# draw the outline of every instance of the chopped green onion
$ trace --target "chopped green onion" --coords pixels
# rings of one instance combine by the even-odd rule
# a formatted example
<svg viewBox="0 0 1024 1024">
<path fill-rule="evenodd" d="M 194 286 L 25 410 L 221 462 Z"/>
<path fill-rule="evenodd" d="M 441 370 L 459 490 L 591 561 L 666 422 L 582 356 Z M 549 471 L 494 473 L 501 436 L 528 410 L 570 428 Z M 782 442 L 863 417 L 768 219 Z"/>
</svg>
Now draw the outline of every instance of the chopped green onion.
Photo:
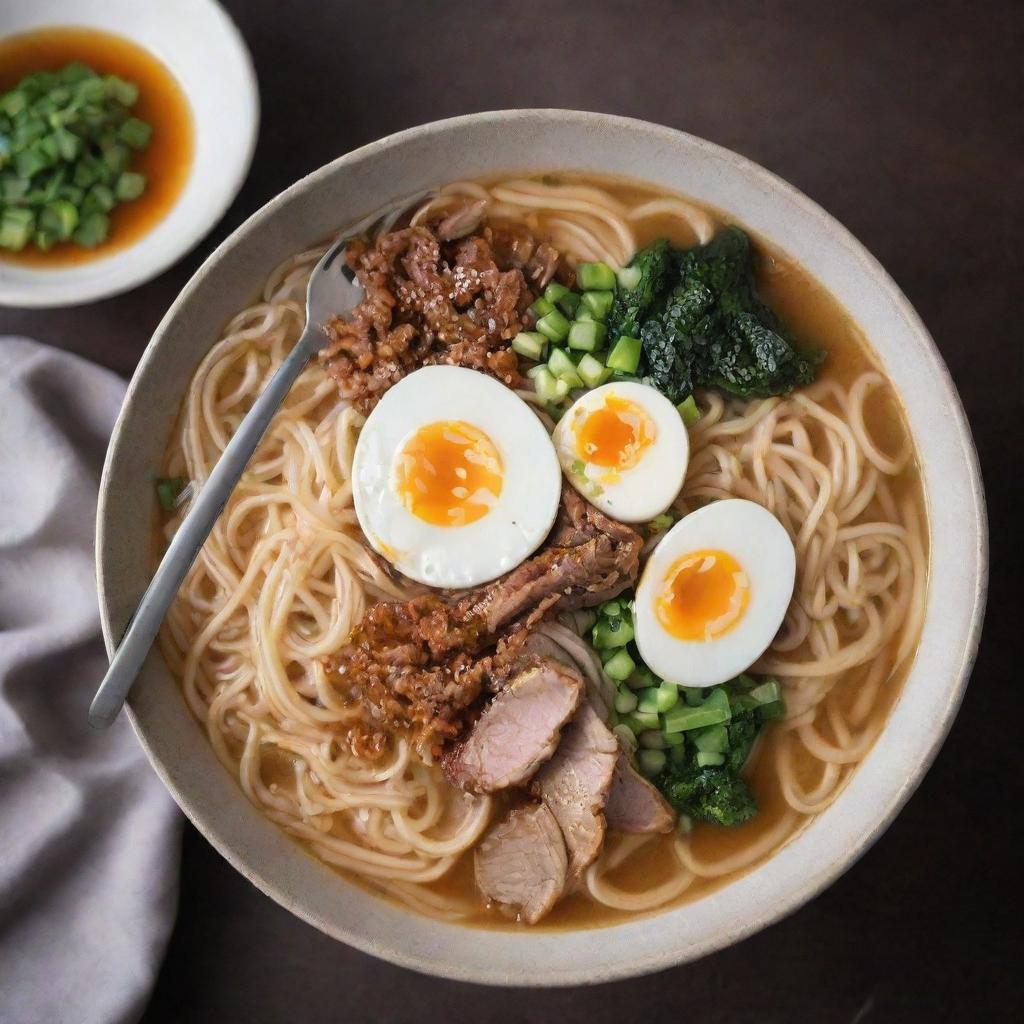
<svg viewBox="0 0 1024 1024">
<path fill-rule="evenodd" d="M 557 305 L 564 296 L 570 293 L 570 289 L 558 282 L 553 281 L 548 284 L 543 293 L 543 297 L 549 304 Z"/>
<path fill-rule="evenodd" d="M 635 667 L 635 663 L 626 649 L 622 647 L 604 666 L 604 670 L 608 677 L 617 681 L 623 681 L 629 678 Z"/>
<path fill-rule="evenodd" d="M 579 293 L 571 291 L 567 291 L 557 302 L 558 307 L 569 317 L 575 316 L 580 305 L 581 298 Z"/>
<path fill-rule="evenodd" d="M 185 481 L 181 476 L 170 478 L 158 478 L 155 485 L 157 497 L 160 505 L 166 513 L 174 511 L 178 498 L 185 486 Z"/>
<path fill-rule="evenodd" d="M 118 138 L 133 149 L 140 150 L 146 147 L 151 139 L 152 127 L 147 123 L 135 117 L 129 117 L 121 125 L 118 131 Z"/>
<path fill-rule="evenodd" d="M 590 263 L 580 263 L 577 268 L 577 283 L 584 292 L 598 290 L 614 290 L 616 286 L 616 277 L 614 271 L 606 264 L 602 262 L 594 262 Z"/>
<path fill-rule="evenodd" d="M 104 76 L 103 81 L 108 96 L 126 107 L 130 107 L 137 101 L 139 92 L 138 87 L 134 84 L 111 74 Z"/>
<path fill-rule="evenodd" d="M 669 755 L 671 762 L 675 765 L 679 765 L 685 763 L 688 755 L 688 751 L 685 743 L 681 745 L 673 745 L 670 743 Z M 669 734 L 667 734 L 665 739 L 669 739 Z M 682 737 L 685 735 L 681 733 L 678 736 Z"/>
<path fill-rule="evenodd" d="M 751 690 L 750 689 L 749 696 L 762 705 L 776 702 L 781 699 L 781 691 L 780 686 L 777 680 L 772 678 L 765 681 Z"/>
<path fill-rule="evenodd" d="M 619 601 L 615 599 L 611 599 L 601 604 L 599 610 L 601 614 L 609 618 L 617 617 L 622 613 L 622 606 Z"/>
<path fill-rule="evenodd" d="M 729 748 L 728 733 L 724 725 L 719 724 L 693 730 L 690 734 L 698 751 L 720 753 L 726 752 Z"/>
<path fill-rule="evenodd" d="M 663 735 L 660 731 L 656 730 L 648 730 L 640 734 L 638 738 L 640 746 L 647 749 L 655 749 L 662 750 L 666 749 L 668 745 Z"/>
<path fill-rule="evenodd" d="M 142 195 L 146 185 L 146 178 L 144 174 L 126 171 L 120 175 L 115 186 L 114 193 L 117 199 L 121 201 L 132 201 Z"/>
<path fill-rule="evenodd" d="M 105 241 L 109 232 L 109 219 L 104 212 L 93 212 L 85 215 L 81 220 L 78 227 L 71 236 L 75 242 L 86 247 L 93 247 Z"/>
<path fill-rule="evenodd" d="M 545 365 L 539 371 L 534 378 L 534 384 L 536 392 L 541 401 L 547 404 L 558 400 L 557 387 L 558 381 Z"/>
<path fill-rule="evenodd" d="M 619 269 L 616 274 L 618 287 L 624 291 L 632 291 L 639 285 L 642 277 L 642 271 L 640 267 L 629 266 Z"/>
<path fill-rule="evenodd" d="M 566 382 L 570 388 L 580 387 L 584 384 L 577 372 L 577 368 L 564 349 L 552 348 L 548 361 L 548 367 L 554 376 Z"/>
<path fill-rule="evenodd" d="M 589 352 L 598 349 L 604 340 L 606 329 L 603 324 L 593 321 L 582 321 L 578 319 L 568 328 L 568 343 L 570 348 Z"/>
<path fill-rule="evenodd" d="M 675 521 L 672 515 L 666 513 L 662 513 L 652 519 L 648 524 L 649 529 L 656 531 L 664 531 L 671 527 Z"/>
<path fill-rule="evenodd" d="M 608 356 L 607 365 L 613 370 L 631 374 L 635 373 L 638 368 L 641 354 L 642 346 L 640 339 L 623 335 L 618 340 Z"/>
<path fill-rule="evenodd" d="M 697 763 L 699 767 L 714 766 L 719 766 L 725 763 L 725 753 L 698 751 L 696 758 Z"/>
<path fill-rule="evenodd" d="M 624 618 L 600 618 L 595 625 L 592 632 L 592 643 L 596 650 L 607 650 L 625 647 L 634 637 L 634 628 L 631 622 Z"/>
<path fill-rule="evenodd" d="M 620 687 L 617 691 L 614 700 L 614 707 L 617 713 L 624 715 L 635 711 L 637 707 L 637 698 L 635 694 L 627 688 L 625 689 Z"/>
<path fill-rule="evenodd" d="M 658 728 L 659 724 L 659 720 L 657 715 L 636 711 L 627 717 L 626 722 L 634 733 L 638 735 L 645 731 Z"/>
<path fill-rule="evenodd" d="M 31 210 L 23 208 L 8 208 L 0 216 L 0 247 L 18 252 L 27 244 L 32 235 L 35 224 L 35 216 Z"/>
<path fill-rule="evenodd" d="M 520 355 L 533 360 L 541 360 L 547 345 L 547 338 L 538 332 L 530 332 L 522 331 L 511 341 L 511 348 Z"/>
<path fill-rule="evenodd" d="M 610 313 L 614 300 L 614 291 L 589 291 L 584 293 L 581 300 L 582 306 L 592 314 L 596 320 L 603 322 Z"/>
<path fill-rule="evenodd" d="M 593 388 L 602 383 L 607 369 L 603 363 L 588 352 L 583 355 L 577 367 L 578 373 L 587 387 Z"/>
<path fill-rule="evenodd" d="M 552 341 L 558 343 L 564 342 L 569 333 L 570 324 L 563 314 L 556 309 L 552 310 L 541 317 L 536 324 L 536 329 Z"/>
<path fill-rule="evenodd" d="M 703 703 L 706 693 L 705 689 L 694 687 L 681 687 L 682 694 L 687 704 L 693 707 L 698 707 Z"/>
<path fill-rule="evenodd" d="M 676 406 L 686 426 L 691 426 L 700 420 L 701 414 L 693 395 L 690 395 L 683 401 Z"/>
<path fill-rule="evenodd" d="M 661 713 L 666 713 L 674 707 L 679 701 L 679 688 L 675 684 L 664 680 L 656 690 L 656 703 L 657 711 Z"/>
<path fill-rule="evenodd" d="M 662 733 L 666 746 L 670 748 L 675 748 L 684 746 L 686 742 L 686 733 L 682 732 L 674 733 L 668 733 L 663 730 Z"/>
<path fill-rule="evenodd" d="M 555 304 L 543 296 L 539 296 L 529 307 L 529 311 L 533 313 L 538 319 L 555 310 Z"/>
<path fill-rule="evenodd" d="M 58 200 L 48 204 L 43 210 L 39 218 L 39 226 L 41 230 L 50 232 L 58 239 L 65 240 L 71 236 L 79 221 L 79 213 L 76 207 L 70 202 L 66 200 Z"/>
<path fill-rule="evenodd" d="M 715 687 L 699 707 L 694 707 L 682 701 L 664 715 L 664 728 L 666 732 L 679 732 L 727 722 L 732 716 L 726 691 Z"/>
<path fill-rule="evenodd" d="M 662 750 L 652 749 L 644 749 L 639 751 L 638 756 L 638 763 L 641 771 L 645 776 L 653 778 L 660 774 L 665 768 L 667 761 L 666 753 Z"/>
</svg>

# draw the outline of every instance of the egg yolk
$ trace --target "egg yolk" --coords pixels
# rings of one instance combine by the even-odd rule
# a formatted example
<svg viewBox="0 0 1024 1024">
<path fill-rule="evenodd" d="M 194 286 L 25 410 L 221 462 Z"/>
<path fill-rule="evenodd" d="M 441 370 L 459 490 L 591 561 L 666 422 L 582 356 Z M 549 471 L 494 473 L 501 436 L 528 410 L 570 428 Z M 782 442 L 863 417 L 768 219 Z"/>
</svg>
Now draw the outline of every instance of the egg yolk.
<svg viewBox="0 0 1024 1024">
<path fill-rule="evenodd" d="M 656 432 L 654 423 L 644 410 L 635 403 L 612 394 L 607 396 L 602 406 L 587 411 L 574 425 L 576 450 L 579 457 L 587 463 L 616 470 L 628 469 L 636 465 L 645 451 L 654 441 Z"/>
<path fill-rule="evenodd" d="M 421 520 L 434 525 L 450 527 L 467 525 L 481 519 L 495 506 L 503 487 L 503 465 L 499 452 L 486 433 L 463 421 L 438 421 L 419 428 L 404 445 L 396 464 L 395 488 L 404 506 Z"/>
<path fill-rule="evenodd" d="M 684 555 L 672 565 L 664 580 L 664 585 L 656 600 L 656 610 L 659 621 L 669 633 L 681 640 L 692 641 L 708 641 L 724 635 L 742 619 L 749 601 L 749 579 L 740 564 L 729 554 L 720 550 L 701 550 Z"/>
</svg>

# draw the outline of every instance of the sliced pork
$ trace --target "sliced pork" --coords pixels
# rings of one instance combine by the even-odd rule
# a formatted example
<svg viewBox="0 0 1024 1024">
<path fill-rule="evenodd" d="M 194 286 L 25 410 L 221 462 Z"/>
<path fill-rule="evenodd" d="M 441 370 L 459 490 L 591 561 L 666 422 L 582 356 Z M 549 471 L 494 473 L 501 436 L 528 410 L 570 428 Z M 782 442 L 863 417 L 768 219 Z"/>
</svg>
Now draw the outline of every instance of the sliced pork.
<svg viewBox="0 0 1024 1024">
<path fill-rule="evenodd" d="M 386 748 L 386 735 L 396 728 L 413 728 L 421 745 L 436 746 L 459 738 L 473 719 L 487 687 L 497 691 L 520 666 L 520 647 L 535 625 L 560 611 L 592 606 L 619 593 L 636 581 L 643 538 L 634 530 L 607 517 L 584 501 L 570 486 L 564 486 L 557 520 L 545 545 L 529 559 L 498 580 L 448 600 L 433 593 L 404 602 L 382 601 L 371 606 L 345 646 L 324 661 L 331 683 L 348 699 L 366 706 L 365 721 L 351 730 L 353 749 L 358 741 L 360 756 L 379 756 Z"/>
<path fill-rule="evenodd" d="M 634 769 L 625 753 L 620 753 L 616 765 L 604 809 L 607 825 L 610 830 L 628 833 L 663 833 L 671 830 L 675 822 L 675 812 L 657 789 Z"/>
<path fill-rule="evenodd" d="M 554 661 L 543 659 L 519 673 L 496 695 L 462 741 L 450 749 L 444 760 L 444 772 L 456 786 L 478 793 L 490 793 L 527 782 L 537 770 L 555 751 L 562 728 L 579 706 L 583 691 L 583 682 L 579 672 Z"/>
<path fill-rule="evenodd" d="M 481 842 L 475 851 L 475 875 L 478 888 L 485 898 L 522 922 L 534 924 L 550 911 L 563 892 L 567 878 L 567 857 L 565 845 L 559 826 L 551 810 L 545 804 L 540 803 L 512 811 L 506 820 L 497 825 Z"/>
<path fill-rule="evenodd" d="M 620 749 L 616 740 L 589 703 L 584 702 L 571 722 L 563 731 L 561 741 L 554 755 L 540 770 L 534 778 L 534 790 L 550 808 L 561 829 L 569 855 L 570 874 L 577 878 L 599 853 L 605 835 L 606 823 L 603 811 Z"/>
</svg>

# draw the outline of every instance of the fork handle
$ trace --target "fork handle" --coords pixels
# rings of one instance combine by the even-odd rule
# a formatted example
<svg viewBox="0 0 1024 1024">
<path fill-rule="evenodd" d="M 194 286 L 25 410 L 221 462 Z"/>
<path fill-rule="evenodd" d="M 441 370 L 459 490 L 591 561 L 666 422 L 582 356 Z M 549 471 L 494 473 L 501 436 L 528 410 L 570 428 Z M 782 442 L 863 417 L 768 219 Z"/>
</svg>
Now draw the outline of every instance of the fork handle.
<svg viewBox="0 0 1024 1024">
<path fill-rule="evenodd" d="M 153 644 L 165 616 L 187 574 L 280 406 L 314 353 L 325 342 L 321 327 L 307 324 L 301 337 L 252 406 L 231 438 L 169 545 L 126 630 L 90 706 L 89 721 L 94 728 L 106 728 L 115 720 Z"/>
</svg>

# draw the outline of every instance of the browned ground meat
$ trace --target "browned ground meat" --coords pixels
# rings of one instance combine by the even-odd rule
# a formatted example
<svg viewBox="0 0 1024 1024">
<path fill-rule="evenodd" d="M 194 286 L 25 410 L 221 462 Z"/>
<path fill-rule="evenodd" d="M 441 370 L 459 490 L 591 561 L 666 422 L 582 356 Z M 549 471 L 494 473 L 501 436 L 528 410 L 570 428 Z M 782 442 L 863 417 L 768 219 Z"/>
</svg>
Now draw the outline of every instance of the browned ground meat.
<svg viewBox="0 0 1024 1024">
<path fill-rule="evenodd" d="M 328 343 L 320 354 L 324 367 L 337 381 L 342 396 L 352 401 L 361 412 L 368 413 L 387 389 L 418 366 L 439 363 L 458 365 L 486 372 L 512 387 L 521 385 L 517 357 L 508 344 L 528 323 L 528 307 L 560 265 L 558 252 L 544 242 L 538 245 L 528 236 L 519 237 L 515 246 L 490 242 L 495 234 L 487 227 L 482 233 L 449 239 L 462 228 L 452 214 L 433 229 L 426 226 L 409 227 L 383 234 L 372 243 L 357 238 L 348 247 L 347 258 L 365 291 L 364 299 L 347 318 L 336 318 L 327 325 Z"/>
<path fill-rule="evenodd" d="M 560 512 L 546 544 L 532 557 L 497 581 L 449 599 L 433 594 L 404 602 L 382 601 L 369 608 L 347 645 L 326 660 L 327 675 L 341 694 L 365 708 L 364 723 L 352 738 L 365 757 L 384 750 L 383 734 L 394 728 L 412 728 L 424 744 L 437 746 L 460 735 L 473 716 L 485 687 L 500 688 L 505 677 L 523 664 L 522 643 L 534 625 L 557 612 L 595 605 L 616 595 L 636 581 L 642 538 L 636 531 L 603 515 L 569 487 L 563 487 Z"/>
</svg>

